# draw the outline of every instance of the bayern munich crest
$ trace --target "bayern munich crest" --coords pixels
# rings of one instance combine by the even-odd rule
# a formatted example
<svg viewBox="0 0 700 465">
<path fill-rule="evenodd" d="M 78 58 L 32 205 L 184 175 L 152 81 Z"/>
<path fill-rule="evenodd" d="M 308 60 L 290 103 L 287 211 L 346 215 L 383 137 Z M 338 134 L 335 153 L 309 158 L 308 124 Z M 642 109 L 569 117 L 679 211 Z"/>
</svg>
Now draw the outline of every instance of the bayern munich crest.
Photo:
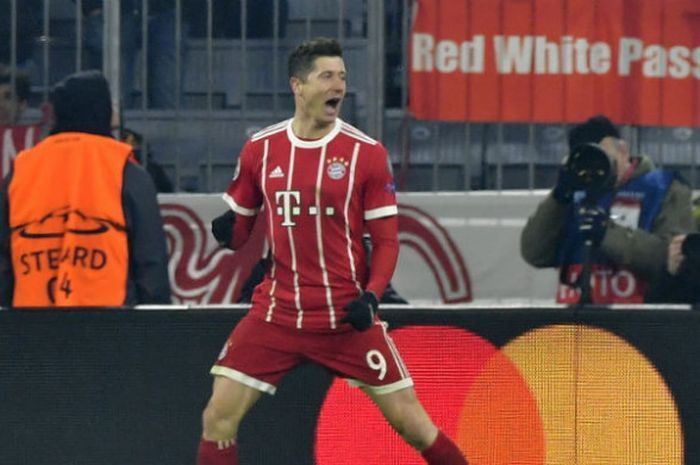
<svg viewBox="0 0 700 465">
<path fill-rule="evenodd" d="M 327 162 L 328 166 L 327 169 L 327 173 L 330 178 L 336 180 L 342 179 L 346 175 L 347 169 L 349 162 L 342 157 L 331 157 Z"/>
</svg>

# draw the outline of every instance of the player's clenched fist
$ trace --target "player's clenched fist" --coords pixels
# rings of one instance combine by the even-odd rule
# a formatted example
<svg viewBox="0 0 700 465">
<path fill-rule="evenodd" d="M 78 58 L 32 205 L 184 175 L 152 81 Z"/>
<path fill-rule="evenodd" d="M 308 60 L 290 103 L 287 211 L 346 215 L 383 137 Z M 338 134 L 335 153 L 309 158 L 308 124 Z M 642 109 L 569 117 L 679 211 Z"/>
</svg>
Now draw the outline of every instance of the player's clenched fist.
<svg viewBox="0 0 700 465">
<path fill-rule="evenodd" d="M 378 300 L 375 294 L 371 291 L 367 291 L 358 298 L 346 305 L 344 309 L 348 312 L 345 317 L 340 321 L 350 323 L 357 331 L 365 331 L 371 326 L 378 309 Z"/>
<path fill-rule="evenodd" d="M 233 234 L 233 227 L 235 223 L 236 217 L 234 212 L 228 209 L 225 213 L 213 219 L 211 223 L 211 232 L 221 247 L 232 248 Z"/>
</svg>

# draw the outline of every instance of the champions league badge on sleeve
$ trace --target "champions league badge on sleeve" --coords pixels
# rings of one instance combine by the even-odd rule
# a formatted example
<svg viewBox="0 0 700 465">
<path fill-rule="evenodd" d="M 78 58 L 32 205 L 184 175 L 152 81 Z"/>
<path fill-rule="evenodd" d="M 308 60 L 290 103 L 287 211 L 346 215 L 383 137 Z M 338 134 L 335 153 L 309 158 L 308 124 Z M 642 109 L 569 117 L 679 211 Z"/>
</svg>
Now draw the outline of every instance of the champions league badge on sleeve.
<svg viewBox="0 0 700 465">
<path fill-rule="evenodd" d="M 346 175 L 349 162 L 342 157 L 333 157 L 326 161 L 328 165 L 327 169 L 327 173 L 330 178 L 334 180 L 340 180 Z"/>
</svg>

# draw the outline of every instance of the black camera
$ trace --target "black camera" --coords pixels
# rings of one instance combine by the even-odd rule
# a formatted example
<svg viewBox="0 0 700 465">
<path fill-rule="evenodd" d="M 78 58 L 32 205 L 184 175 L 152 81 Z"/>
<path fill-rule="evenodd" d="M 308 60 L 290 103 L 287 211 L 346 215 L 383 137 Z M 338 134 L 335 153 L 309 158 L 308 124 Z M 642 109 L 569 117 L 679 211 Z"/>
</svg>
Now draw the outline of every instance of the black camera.
<svg viewBox="0 0 700 465">
<path fill-rule="evenodd" d="M 613 189 L 617 175 L 616 174 L 615 163 L 599 145 L 594 143 L 585 143 L 574 148 L 567 159 L 565 167 L 568 173 L 572 189 L 578 191 L 585 190 L 588 196 L 598 195 Z"/>
</svg>

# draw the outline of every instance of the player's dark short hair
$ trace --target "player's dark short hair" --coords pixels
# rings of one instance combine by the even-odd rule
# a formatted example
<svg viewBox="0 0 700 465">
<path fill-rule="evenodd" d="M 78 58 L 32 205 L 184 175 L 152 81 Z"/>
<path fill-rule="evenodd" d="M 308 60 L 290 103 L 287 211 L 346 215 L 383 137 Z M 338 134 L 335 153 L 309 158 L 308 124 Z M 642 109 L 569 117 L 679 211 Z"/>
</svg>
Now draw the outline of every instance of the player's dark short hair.
<svg viewBox="0 0 700 465">
<path fill-rule="evenodd" d="M 620 140 L 620 133 L 617 127 L 604 115 L 597 115 L 590 118 L 586 121 L 572 128 L 568 135 L 568 142 L 570 151 L 581 145 L 588 143 L 598 143 L 606 137 L 613 137 Z"/>
<path fill-rule="evenodd" d="M 332 57 L 342 57 L 342 48 L 339 42 L 335 38 L 317 37 L 304 42 L 297 47 L 290 55 L 288 61 L 288 73 L 289 77 L 296 77 L 304 81 L 313 68 L 315 60 L 319 57 L 325 56 Z"/>
<path fill-rule="evenodd" d="M 51 133 L 75 131 L 110 136 L 111 132 L 111 124 L 112 108 L 110 91 L 108 82 L 102 73 L 96 70 L 78 72 L 68 76 L 53 87 L 49 97 L 54 109 L 55 123 Z"/>
<path fill-rule="evenodd" d="M 29 100 L 31 92 L 31 84 L 28 75 L 23 72 L 15 72 L 15 91 L 18 101 L 24 102 Z M 9 71 L 3 71 L 0 74 L 0 85 L 9 84 L 11 85 L 12 81 L 12 76 Z"/>
</svg>

